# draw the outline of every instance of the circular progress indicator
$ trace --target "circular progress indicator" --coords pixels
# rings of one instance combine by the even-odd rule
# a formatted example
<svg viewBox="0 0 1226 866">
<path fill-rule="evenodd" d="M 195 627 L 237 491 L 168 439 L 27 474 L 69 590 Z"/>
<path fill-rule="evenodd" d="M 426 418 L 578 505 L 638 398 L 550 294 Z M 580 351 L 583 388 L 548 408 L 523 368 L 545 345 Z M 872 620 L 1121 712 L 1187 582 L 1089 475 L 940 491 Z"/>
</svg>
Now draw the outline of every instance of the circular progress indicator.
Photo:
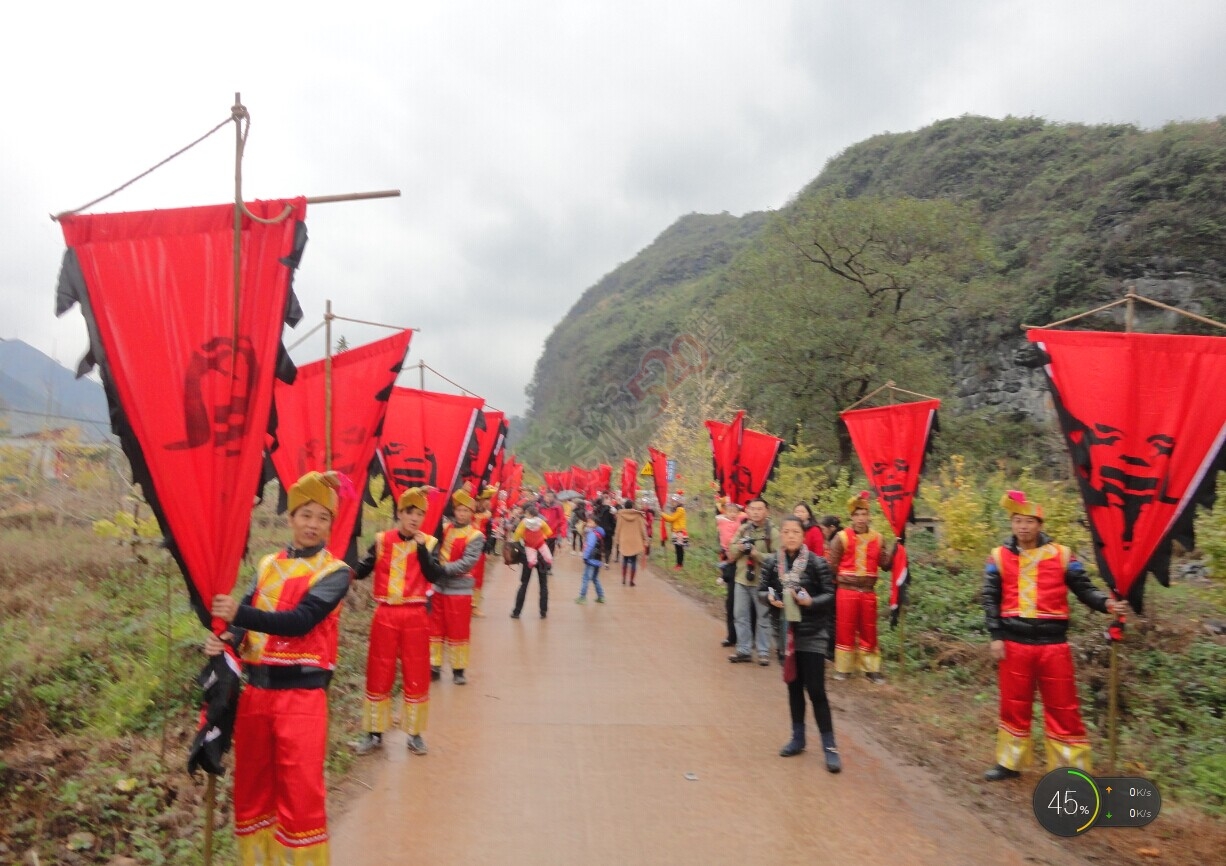
<svg viewBox="0 0 1226 866">
<path fill-rule="evenodd" d="M 1068 837 L 1080 835 L 1092 827 L 1099 816 L 1102 804 L 1102 796 L 1096 783 L 1086 772 L 1072 768 L 1060 768 L 1049 773 L 1041 780 L 1035 790 L 1032 802 L 1035 815 L 1040 825 L 1053 834 Z"/>
<path fill-rule="evenodd" d="M 1138 777 L 1092 777 L 1080 769 L 1060 768 L 1049 773 L 1040 781 L 1034 792 L 1032 803 L 1039 824 L 1053 834 L 1068 837 L 1080 835 L 1093 827 L 1141 827 L 1153 821 L 1161 810 L 1161 797 L 1156 785 L 1151 781 Z"/>
</svg>

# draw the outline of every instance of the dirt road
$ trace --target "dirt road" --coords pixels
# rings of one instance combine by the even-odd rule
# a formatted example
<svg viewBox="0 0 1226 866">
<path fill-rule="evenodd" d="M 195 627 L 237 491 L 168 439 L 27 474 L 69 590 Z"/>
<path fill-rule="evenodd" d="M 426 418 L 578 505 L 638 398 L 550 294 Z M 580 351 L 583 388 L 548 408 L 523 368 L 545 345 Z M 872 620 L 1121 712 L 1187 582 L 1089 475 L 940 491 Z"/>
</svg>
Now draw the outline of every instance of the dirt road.
<svg viewBox="0 0 1226 866">
<path fill-rule="evenodd" d="M 641 574 L 636 588 L 621 586 L 618 565 L 602 572 L 609 603 L 577 605 L 579 558 L 561 554 L 551 584 L 549 618 L 538 618 L 535 580 L 521 620 L 508 618 L 518 577 L 500 564 L 490 570 L 485 618 L 475 620 L 469 685 L 456 687 L 447 676 L 433 687 L 427 757 L 410 756 L 401 733 L 390 734 L 382 752 L 362 759 L 354 771 L 363 791 L 333 823 L 333 863 L 355 866 L 424 862 L 438 864 L 722 864 L 823 862 L 865 864 L 1004 864 L 1081 862 L 1036 826 L 1021 851 L 988 829 L 976 815 L 925 771 L 899 763 L 840 707 L 839 684 L 830 684 L 844 772 L 834 776 L 826 772 L 811 714 L 808 719 L 810 752 L 786 760 L 776 754 L 791 732 L 779 666 L 730 665 L 720 644 L 722 624 L 659 576 Z"/>
</svg>

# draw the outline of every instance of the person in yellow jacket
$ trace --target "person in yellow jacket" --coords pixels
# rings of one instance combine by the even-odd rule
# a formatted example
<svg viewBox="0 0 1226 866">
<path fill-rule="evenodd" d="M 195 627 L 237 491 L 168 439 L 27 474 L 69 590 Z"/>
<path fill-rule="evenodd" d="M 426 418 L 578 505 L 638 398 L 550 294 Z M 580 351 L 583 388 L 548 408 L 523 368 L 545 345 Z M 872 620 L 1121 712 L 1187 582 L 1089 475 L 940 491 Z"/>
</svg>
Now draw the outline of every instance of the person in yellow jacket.
<svg viewBox="0 0 1226 866">
<path fill-rule="evenodd" d="M 672 506 L 669 511 L 661 515 L 662 521 L 669 526 L 676 559 L 674 570 L 679 571 L 683 569 L 685 549 L 689 544 L 686 520 L 686 513 L 683 503 L 684 491 L 679 491 L 671 497 Z"/>
</svg>

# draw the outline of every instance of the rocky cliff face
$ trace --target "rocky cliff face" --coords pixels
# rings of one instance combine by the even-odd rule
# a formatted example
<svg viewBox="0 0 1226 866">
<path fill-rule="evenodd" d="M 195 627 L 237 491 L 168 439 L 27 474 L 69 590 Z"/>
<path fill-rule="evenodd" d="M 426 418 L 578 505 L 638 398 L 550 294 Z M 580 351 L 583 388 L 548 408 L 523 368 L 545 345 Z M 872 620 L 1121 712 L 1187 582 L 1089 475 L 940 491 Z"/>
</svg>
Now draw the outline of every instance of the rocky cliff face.
<svg viewBox="0 0 1226 866">
<path fill-rule="evenodd" d="M 1056 420 L 1044 373 L 1035 363 L 1025 333 L 1019 333 L 989 347 L 976 340 L 973 329 L 967 331 L 956 345 L 953 372 L 958 413 L 983 410 L 1011 421 L 1029 420 L 1042 423 Z M 1185 272 L 1147 275 L 1129 282 L 1138 294 L 1197 315 L 1204 315 L 1204 298 L 1222 296 L 1223 283 L 1212 277 Z M 1187 318 L 1178 313 L 1138 302 L 1135 306 L 1134 328 L 1139 331 L 1153 333 L 1186 331 Z M 1117 331 L 1125 328 L 1126 307 L 1121 305 L 1079 322 L 1078 326 Z"/>
</svg>

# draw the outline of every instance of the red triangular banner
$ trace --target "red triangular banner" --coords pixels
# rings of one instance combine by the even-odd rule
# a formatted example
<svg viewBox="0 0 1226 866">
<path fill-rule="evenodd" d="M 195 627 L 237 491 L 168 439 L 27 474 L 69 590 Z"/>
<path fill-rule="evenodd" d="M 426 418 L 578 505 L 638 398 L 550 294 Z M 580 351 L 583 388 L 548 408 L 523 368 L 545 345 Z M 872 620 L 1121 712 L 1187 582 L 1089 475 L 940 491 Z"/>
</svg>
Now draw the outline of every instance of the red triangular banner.
<svg viewBox="0 0 1226 866">
<path fill-rule="evenodd" d="M 508 492 L 508 503 L 510 507 L 518 503 L 523 476 L 523 466 L 513 454 L 504 461 L 501 487 Z"/>
<path fill-rule="evenodd" d="M 622 499 L 636 500 L 637 496 L 637 488 L 638 466 L 637 462 L 629 458 L 624 458 L 623 463 L 622 474 L 620 486 L 620 494 Z"/>
<path fill-rule="evenodd" d="M 611 481 L 612 467 L 607 464 L 599 464 L 592 472 L 592 485 L 591 490 L 593 499 L 599 494 L 611 492 Z"/>
<path fill-rule="evenodd" d="M 936 428 L 939 399 L 840 412 L 840 418 L 846 425 L 867 480 L 895 536 L 904 537 L 906 523 L 910 520 L 925 456 L 930 446 L 932 432 Z"/>
<path fill-rule="evenodd" d="M 1034 329 L 1027 336 L 1046 356 L 1046 371 L 1088 515 L 1100 570 L 1108 583 L 1138 611 L 1142 607 L 1145 572 L 1150 571 L 1166 586 L 1169 582 L 1170 541 L 1174 538 L 1192 549 L 1194 504 L 1212 507 L 1226 432 L 1226 404 L 1217 398 L 1226 388 L 1226 339 L 1216 337 L 1042 330 Z"/>
<path fill-rule="evenodd" d="M 342 496 L 328 543 L 333 555 L 353 561 L 351 548 L 357 527 L 369 468 L 382 429 L 391 391 L 409 347 L 412 331 L 406 329 L 390 337 L 339 353 L 332 358 L 332 468 L 347 477 L 354 487 L 351 495 Z M 293 385 L 278 382 L 273 395 L 278 419 L 276 446 L 270 456 L 283 490 L 288 489 L 304 472 L 326 469 L 325 432 L 325 360 L 301 366 Z"/>
<path fill-rule="evenodd" d="M 665 453 L 649 447 L 649 459 L 653 473 L 653 483 L 660 515 L 664 513 L 668 503 L 667 458 Z M 667 540 L 667 524 L 660 519 L 661 537 L 662 542 Z"/>
<path fill-rule="evenodd" d="M 704 422 L 711 436 L 715 480 L 721 494 L 742 506 L 762 494 L 774 471 L 783 440 L 767 434 L 747 429 L 744 425 L 744 410 L 738 412 L 730 424 L 709 420 Z"/>
<path fill-rule="evenodd" d="M 503 449 L 508 431 L 508 424 L 505 413 L 495 410 L 484 410 L 485 429 L 479 432 L 477 461 L 468 480 L 477 492 L 492 481 L 500 452 Z"/>
<path fill-rule="evenodd" d="M 241 227 L 241 288 L 236 328 L 232 261 L 234 216 L 233 204 L 133 213 L 65 216 L 60 221 L 67 244 L 56 303 L 59 315 L 79 301 L 89 330 L 90 350 L 81 369 L 97 362 L 110 405 L 114 429 L 185 578 L 198 615 L 208 625 L 207 609 L 214 594 L 230 593 L 237 576 L 262 465 L 276 370 L 293 371 L 279 344 L 283 324 L 301 317 L 289 285 L 305 244 L 305 199 L 300 199 L 248 203 L 248 211 L 270 223 L 243 217 Z"/>
<path fill-rule="evenodd" d="M 479 397 L 446 394 L 399 387 L 393 389 L 379 447 L 386 477 L 393 497 L 398 500 L 401 494 L 410 487 L 425 486 L 431 488 L 428 510 L 421 529 L 427 534 L 433 534 L 439 525 L 450 495 L 458 486 L 462 478 L 463 463 L 475 430 L 477 419 L 484 401 Z"/>
</svg>

